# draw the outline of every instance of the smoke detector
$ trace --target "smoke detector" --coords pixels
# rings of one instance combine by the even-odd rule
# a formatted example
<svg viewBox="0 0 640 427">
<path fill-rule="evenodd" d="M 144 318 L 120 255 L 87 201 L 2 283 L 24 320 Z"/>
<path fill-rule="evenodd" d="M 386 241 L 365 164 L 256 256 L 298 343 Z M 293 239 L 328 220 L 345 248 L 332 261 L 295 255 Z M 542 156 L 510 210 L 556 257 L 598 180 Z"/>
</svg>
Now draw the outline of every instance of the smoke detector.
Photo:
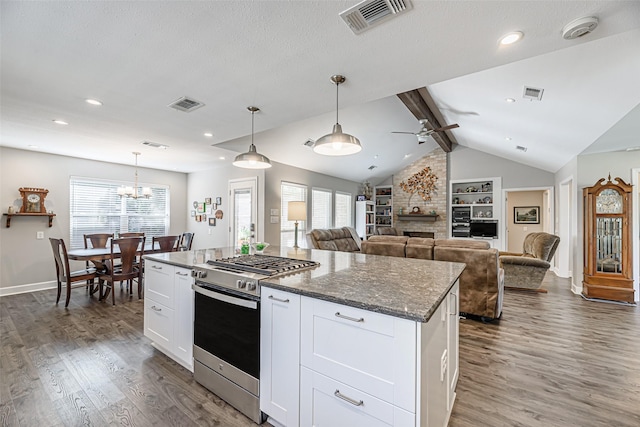
<svg viewBox="0 0 640 427">
<path fill-rule="evenodd" d="M 563 38 L 568 40 L 572 40 L 583 36 L 593 31 L 597 27 L 598 23 L 598 18 L 594 17 L 583 17 L 570 22 L 562 29 Z"/>
</svg>

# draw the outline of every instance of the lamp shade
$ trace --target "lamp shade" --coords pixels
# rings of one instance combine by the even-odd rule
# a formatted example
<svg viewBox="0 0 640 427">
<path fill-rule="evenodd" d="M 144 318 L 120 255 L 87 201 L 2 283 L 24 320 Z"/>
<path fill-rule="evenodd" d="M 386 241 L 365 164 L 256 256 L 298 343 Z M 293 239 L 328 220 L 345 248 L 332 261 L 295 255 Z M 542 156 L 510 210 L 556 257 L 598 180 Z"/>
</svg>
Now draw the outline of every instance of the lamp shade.
<svg viewBox="0 0 640 427">
<path fill-rule="evenodd" d="M 314 152 L 324 155 L 335 156 L 340 156 L 354 154 L 360 152 L 362 149 L 360 142 L 356 137 L 342 132 L 341 124 L 336 123 L 333 128 L 333 132 L 322 137 L 316 141 L 313 147 Z"/>
<path fill-rule="evenodd" d="M 236 156 L 233 165 L 238 167 L 252 169 L 264 169 L 269 168 L 272 166 L 269 159 L 265 156 L 257 152 L 254 144 L 252 143 L 250 146 L 249 151 Z"/>
<path fill-rule="evenodd" d="M 288 221 L 307 221 L 307 216 L 306 201 L 288 201 Z"/>
</svg>

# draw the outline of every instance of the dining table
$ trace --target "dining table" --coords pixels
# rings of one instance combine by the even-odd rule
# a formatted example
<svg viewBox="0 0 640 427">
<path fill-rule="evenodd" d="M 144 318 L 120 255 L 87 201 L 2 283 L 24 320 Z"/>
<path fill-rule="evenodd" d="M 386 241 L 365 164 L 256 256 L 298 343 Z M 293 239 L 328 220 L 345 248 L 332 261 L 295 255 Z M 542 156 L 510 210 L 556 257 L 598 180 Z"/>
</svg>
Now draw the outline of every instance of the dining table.
<svg viewBox="0 0 640 427">
<path fill-rule="evenodd" d="M 111 247 L 110 246 L 103 248 L 83 248 L 71 249 L 67 251 L 68 258 L 71 260 L 82 261 L 99 261 L 111 258 Z M 144 254 L 157 253 L 167 252 L 161 249 L 159 245 L 152 246 L 152 243 L 147 243 L 144 247 Z M 114 255 L 118 254 L 119 250 L 119 247 L 114 249 Z"/>
</svg>

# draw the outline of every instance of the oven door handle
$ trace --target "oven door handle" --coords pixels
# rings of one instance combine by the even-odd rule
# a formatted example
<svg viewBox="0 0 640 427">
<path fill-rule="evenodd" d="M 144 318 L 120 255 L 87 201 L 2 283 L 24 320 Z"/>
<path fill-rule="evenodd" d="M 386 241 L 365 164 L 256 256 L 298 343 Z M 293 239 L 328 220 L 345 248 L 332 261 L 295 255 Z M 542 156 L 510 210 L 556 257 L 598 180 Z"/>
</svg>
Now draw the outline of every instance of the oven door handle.
<svg viewBox="0 0 640 427">
<path fill-rule="evenodd" d="M 221 301 L 229 303 L 234 305 L 241 306 L 252 309 L 257 309 L 258 305 L 257 301 L 240 298 L 235 297 L 220 293 L 208 290 L 194 284 L 193 283 L 192 289 L 196 292 L 205 296 Z"/>
</svg>

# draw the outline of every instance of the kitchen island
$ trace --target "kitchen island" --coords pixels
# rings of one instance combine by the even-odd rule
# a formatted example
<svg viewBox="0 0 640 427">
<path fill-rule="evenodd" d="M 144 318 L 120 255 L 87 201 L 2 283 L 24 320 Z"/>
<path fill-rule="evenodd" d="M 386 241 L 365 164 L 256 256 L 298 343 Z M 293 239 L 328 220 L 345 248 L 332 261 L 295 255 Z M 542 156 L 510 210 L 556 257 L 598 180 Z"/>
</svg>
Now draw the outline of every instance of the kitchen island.
<svg viewBox="0 0 640 427">
<path fill-rule="evenodd" d="M 464 268 L 464 264 L 327 251 L 269 247 L 265 253 L 271 255 L 317 261 L 319 266 L 290 275 L 261 280 L 260 379 L 260 408 L 269 415 L 274 425 L 300 426 L 380 425 L 445 426 L 453 405 L 458 369 L 458 316 L 457 279 Z M 209 260 L 232 256 L 231 249 L 209 249 L 198 251 L 146 255 L 148 273 L 162 268 L 187 269 L 197 268 Z M 153 293 L 153 277 L 146 277 L 145 315 L 145 332 L 162 351 L 168 343 L 158 344 L 151 333 L 147 333 L 147 305 L 156 307 L 149 315 L 158 314 L 159 300 Z M 188 291 L 176 288 L 173 297 Z M 167 354 L 175 356 L 175 345 Z M 185 311 L 174 305 L 173 310 Z"/>
</svg>

